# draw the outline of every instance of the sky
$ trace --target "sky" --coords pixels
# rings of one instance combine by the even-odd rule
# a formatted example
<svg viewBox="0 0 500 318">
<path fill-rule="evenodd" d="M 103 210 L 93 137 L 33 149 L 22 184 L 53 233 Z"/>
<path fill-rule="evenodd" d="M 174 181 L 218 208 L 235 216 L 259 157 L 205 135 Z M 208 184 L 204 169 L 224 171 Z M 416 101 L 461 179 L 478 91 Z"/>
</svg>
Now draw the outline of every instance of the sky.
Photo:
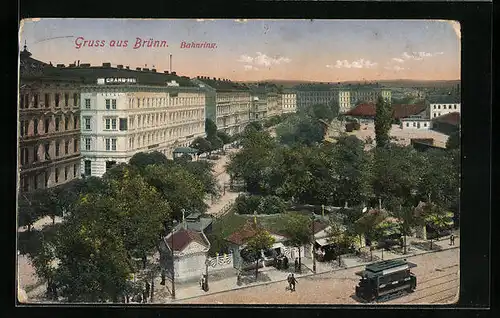
<svg viewBox="0 0 500 318">
<path fill-rule="evenodd" d="M 172 70 L 183 76 L 207 76 L 240 81 L 257 81 L 269 79 L 316 81 L 326 82 L 403 79 L 426 80 L 460 80 L 460 27 L 457 22 L 433 20 L 261 20 L 167 19 L 163 20 L 131 19 L 28 19 L 21 22 L 20 35 L 21 49 L 25 42 L 33 58 L 54 64 L 69 64 L 77 61 L 98 65 L 105 63 L 128 65 L 132 69 L 139 67 L 155 68 L 159 71 L 169 70 L 169 56 L 172 55 Z M 150 39 L 163 43 L 163 47 L 148 47 L 142 43 Z M 183 43 L 208 43 L 200 48 L 183 47 Z M 142 47 L 134 48 L 139 38 Z"/>
</svg>

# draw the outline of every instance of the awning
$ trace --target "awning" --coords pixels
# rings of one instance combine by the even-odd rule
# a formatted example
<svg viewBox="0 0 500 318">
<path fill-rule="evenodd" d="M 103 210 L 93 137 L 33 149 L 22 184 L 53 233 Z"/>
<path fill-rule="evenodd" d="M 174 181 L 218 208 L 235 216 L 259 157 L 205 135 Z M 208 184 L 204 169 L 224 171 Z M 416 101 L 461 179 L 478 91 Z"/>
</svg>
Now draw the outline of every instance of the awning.
<svg viewBox="0 0 500 318">
<path fill-rule="evenodd" d="M 280 242 L 273 244 L 272 247 L 274 249 L 279 248 L 283 248 L 285 247 L 283 243 L 278 243 Z"/>
<path fill-rule="evenodd" d="M 326 238 L 320 238 L 322 239 L 318 239 L 317 238 L 316 243 L 322 246 L 325 246 L 330 244 Z"/>
</svg>

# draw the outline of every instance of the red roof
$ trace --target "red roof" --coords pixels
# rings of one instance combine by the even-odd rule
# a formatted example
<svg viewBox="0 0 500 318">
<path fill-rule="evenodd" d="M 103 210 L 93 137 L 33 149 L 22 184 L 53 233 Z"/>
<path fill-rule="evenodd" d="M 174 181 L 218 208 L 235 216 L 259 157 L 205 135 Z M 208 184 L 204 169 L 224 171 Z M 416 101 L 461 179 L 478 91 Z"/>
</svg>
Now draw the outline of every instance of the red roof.
<svg viewBox="0 0 500 318">
<path fill-rule="evenodd" d="M 416 115 L 426 110 L 426 105 L 422 104 L 397 104 L 393 105 L 393 118 L 398 119 L 408 117 L 414 115 Z"/>
<path fill-rule="evenodd" d="M 206 247 L 210 246 L 204 237 L 202 233 L 197 232 L 190 230 L 182 229 L 167 237 L 166 241 L 169 247 L 172 251 L 172 239 L 173 241 L 173 249 L 176 251 L 181 251 L 189 245 L 193 241 L 198 243 Z"/>
<path fill-rule="evenodd" d="M 346 115 L 352 116 L 369 117 L 374 117 L 376 114 L 376 109 L 375 104 L 371 103 L 363 103 L 358 105 L 354 108 L 347 112 Z"/>
<path fill-rule="evenodd" d="M 456 112 L 452 112 L 454 113 L 449 113 L 432 119 L 435 121 L 442 123 L 446 123 L 452 125 L 458 126 L 460 123 L 460 113 Z"/>
<path fill-rule="evenodd" d="M 235 232 L 234 232 L 226 238 L 226 240 L 232 243 L 234 243 L 238 245 L 242 245 L 246 242 L 245 241 L 255 236 L 256 232 L 256 227 L 253 220 L 251 222 L 250 220 L 245 223 L 241 229 Z M 268 233 L 282 236 L 286 236 L 286 234 L 276 232 L 267 230 L 270 232 Z"/>
</svg>

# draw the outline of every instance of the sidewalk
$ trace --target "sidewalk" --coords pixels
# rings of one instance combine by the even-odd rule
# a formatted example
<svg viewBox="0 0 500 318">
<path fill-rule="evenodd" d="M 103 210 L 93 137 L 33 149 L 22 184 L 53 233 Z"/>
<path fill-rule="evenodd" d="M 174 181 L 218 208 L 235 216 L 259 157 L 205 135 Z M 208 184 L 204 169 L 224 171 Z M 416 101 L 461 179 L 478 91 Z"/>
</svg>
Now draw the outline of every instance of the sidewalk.
<svg viewBox="0 0 500 318">
<path fill-rule="evenodd" d="M 170 281 L 166 282 L 168 286 L 161 286 L 163 290 L 155 296 L 154 303 L 170 303 L 191 298 L 196 298 L 201 296 L 267 284 L 281 282 L 285 283 L 287 275 L 290 269 L 282 271 L 270 266 L 259 269 L 259 277 L 258 281 L 254 281 L 253 275 L 254 271 L 250 270 L 243 280 L 245 282 L 239 286 L 237 285 L 236 270 L 224 273 L 229 276 L 213 279 L 214 273 L 209 273 L 209 292 L 202 291 L 198 283 L 177 284 L 176 293 L 176 299 L 173 300 L 170 293 L 171 285 Z M 316 274 L 320 274 L 333 271 L 345 269 L 365 266 L 370 263 L 383 260 L 409 258 L 419 255 L 437 252 L 460 247 L 460 242 L 459 237 L 455 236 L 455 245 L 451 247 L 448 236 L 440 240 L 433 242 L 433 250 L 426 250 L 412 246 L 407 249 L 407 254 L 403 254 L 397 251 L 385 251 L 377 250 L 373 251 L 373 259 L 371 262 L 369 252 L 361 257 L 353 255 L 345 256 L 340 257 L 342 266 L 339 266 L 338 261 L 326 262 L 316 262 Z M 313 262 L 311 258 L 302 257 L 303 270 L 302 274 L 295 274 L 297 278 L 315 275 L 312 270 L 313 268 Z M 413 238 L 407 238 L 407 245 L 413 243 L 417 244 L 426 242 Z"/>
</svg>

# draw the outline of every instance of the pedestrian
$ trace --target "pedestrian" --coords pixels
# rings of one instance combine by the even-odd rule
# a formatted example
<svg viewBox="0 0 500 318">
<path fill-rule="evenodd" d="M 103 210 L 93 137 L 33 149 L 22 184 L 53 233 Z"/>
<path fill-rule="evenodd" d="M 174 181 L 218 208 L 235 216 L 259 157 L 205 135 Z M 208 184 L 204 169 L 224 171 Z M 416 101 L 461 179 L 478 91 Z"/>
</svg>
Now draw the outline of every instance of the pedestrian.
<svg viewBox="0 0 500 318">
<path fill-rule="evenodd" d="M 451 234 L 450 237 L 450 245 L 454 245 L 455 238 L 453 234 Z"/>
<path fill-rule="evenodd" d="M 288 286 L 288 290 L 292 290 L 292 280 L 293 274 L 291 273 L 289 273 L 287 277 Z"/>
<path fill-rule="evenodd" d="M 201 288 L 202 290 L 203 288 L 204 278 L 204 274 L 202 274 L 200 278 L 199 284 Z"/>
<path fill-rule="evenodd" d="M 299 263 L 297 258 L 295 258 L 294 266 L 295 268 L 295 272 L 298 272 L 299 270 Z"/>
<path fill-rule="evenodd" d="M 292 272 L 290 279 L 290 283 L 291 291 L 294 292 L 295 290 L 295 286 L 297 282 L 296 278 L 294 276 Z"/>
</svg>

